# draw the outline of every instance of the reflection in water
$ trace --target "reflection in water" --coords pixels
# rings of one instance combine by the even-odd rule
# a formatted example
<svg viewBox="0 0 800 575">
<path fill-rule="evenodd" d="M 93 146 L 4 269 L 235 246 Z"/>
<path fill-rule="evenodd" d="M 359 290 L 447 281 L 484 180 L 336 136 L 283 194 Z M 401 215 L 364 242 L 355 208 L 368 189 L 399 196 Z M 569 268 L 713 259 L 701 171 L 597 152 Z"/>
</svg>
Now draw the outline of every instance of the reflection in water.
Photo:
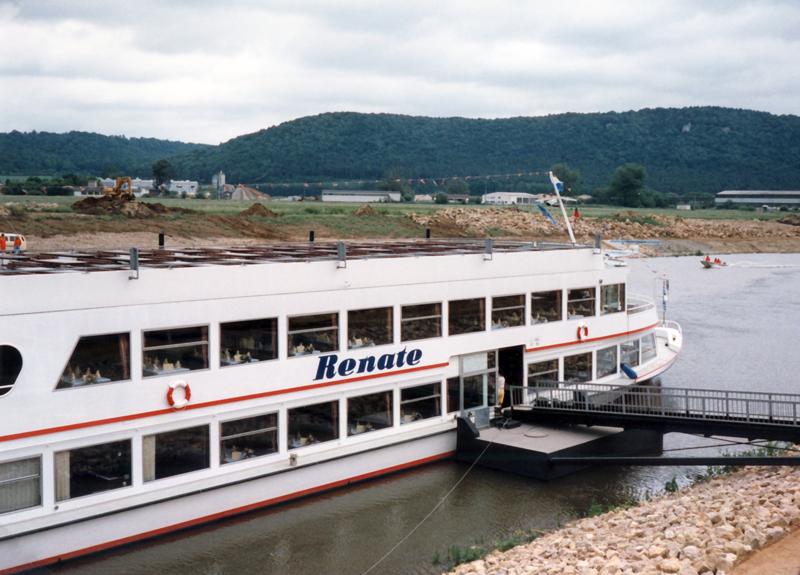
<svg viewBox="0 0 800 575">
<path fill-rule="evenodd" d="M 362 574 L 419 524 L 468 470 L 468 465 L 448 461 L 154 540 L 52 568 L 56 573 L 132 575 L 136 574 L 335 573 Z M 799 268 L 729 268 L 704 270 L 696 257 L 632 260 L 629 294 L 655 295 L 655 278 L 666 272 L 670 279 L 669 318 L 682 323 L 686 346 L 676 365 L 661 378 L 664 386 L 792 392 L 792 381 L 800 370 L 800 355 L 794 352 L 794 325 L 800 317 Z M 476 467 L 424 524 L 371 573 L 386 574 L 440 573 L 444 568 L 430 563 L 437 549 L 444 557 L 446 548 L 455 544 L 462 546 L 504 538 L 517 529 L 551 530 L 585 512 L 593 502 L 606 505 L 663 491 L 665 483 L 676 476 L 681 487 L 705 468 L 604 468 L 582 472 L 548 483 Z M 665 436 L 665 451 L 722 444 L 716 440 L 675 434 Z M 766 264 L 800 265 L 800 255 L 729 256 L 729 263 L 746 260 Z M 677 452 L 681 455 L 716 454 L 716 448 Z"/>
</svg>

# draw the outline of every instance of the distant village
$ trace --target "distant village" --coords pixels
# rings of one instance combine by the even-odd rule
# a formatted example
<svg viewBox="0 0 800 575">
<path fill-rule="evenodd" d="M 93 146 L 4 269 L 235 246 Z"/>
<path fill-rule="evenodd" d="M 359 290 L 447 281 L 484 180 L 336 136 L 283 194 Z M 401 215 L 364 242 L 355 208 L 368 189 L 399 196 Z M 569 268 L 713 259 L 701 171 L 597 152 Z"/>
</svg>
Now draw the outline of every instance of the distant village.
<svg viewBox="0 0 800 575">
<path fill-rule="evenodd" d="M 135 197 L 145 197 L 171 195 L 186 198 L 210 198 L 226 200 L 263 201 L 311 201 L 351 203 L 397 203 L 405 201 L 436 203 L 475 203 L 500 206 L 545 205 L 554 206 L 559 202 L 553 194 L 544 193 L 536 194 L 524 192 L 496 191 L 477 196 L 454 193 L 419 194 L 411 196 L 406 192 L 390 190 L 347 190 L 323 189 L 316 193 L 301 195 L 273 196 L 243 184 L 233 185 L 226 183 L 225 173 L 221 171 L 212 177 L 210 186 L 191 180 L 171 180 L 156 187 L 154 179 L 131 178 L 128 190 L 128 178 L 91 178 L 86 186 L 61 186 L 68 195 L 83 196 L 103 195 L 120 188 L 120 181 L 125 180 L 126 190 Z M 800 191 L 726 190 L 715 194 L 714 205 L 719 208 L 760 210 L 800 209 Z M 573 197 L 562 195 L 561 199 L 568 204 L 591 203 L 592 198 L 589 194 Z M 691 204 L 677 204 L 677 210 L 692 210 Z M 4 187 L 0 184 L 0 197 Z M 29 193 L 22 189 L 23 194 Z"/>
</svg>

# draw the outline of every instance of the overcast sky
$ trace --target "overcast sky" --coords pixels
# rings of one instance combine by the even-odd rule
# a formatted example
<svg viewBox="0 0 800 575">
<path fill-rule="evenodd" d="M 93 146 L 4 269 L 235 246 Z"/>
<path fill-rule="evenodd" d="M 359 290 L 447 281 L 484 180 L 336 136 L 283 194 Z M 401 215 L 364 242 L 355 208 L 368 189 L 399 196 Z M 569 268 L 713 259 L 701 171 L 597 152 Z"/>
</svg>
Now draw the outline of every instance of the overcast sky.
<svg viewBox="0 0 800 575">
<path fill-rule="evenodd" d="M 0 130 L 64 132 L 74 130 L 215 144 L 299 117 L 337 111 L 379 112 L 438 117 L 499 118 L 575 112 L 625 111 L 646 108 L 714 105 L 800 115 L 800 0 L 533 0 L 225 0 L 102 0 L 0 0 Z"/>
</svg>

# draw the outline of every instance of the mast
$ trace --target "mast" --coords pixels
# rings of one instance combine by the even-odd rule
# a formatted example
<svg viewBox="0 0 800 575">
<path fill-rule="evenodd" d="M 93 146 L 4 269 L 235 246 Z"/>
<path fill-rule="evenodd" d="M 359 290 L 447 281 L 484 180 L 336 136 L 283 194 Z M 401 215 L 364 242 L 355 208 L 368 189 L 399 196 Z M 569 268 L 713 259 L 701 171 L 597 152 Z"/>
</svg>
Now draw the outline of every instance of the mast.
<svg viewBox="0 0 800 575">
<path fill-rule="evenodd" d="M 557 178 L 555 176 L 552 171 L 549 174 L 551 182 L 552 183 L 565 221 L 572 245 L 577 244 L 576 243 L 570 223 L 566 213 L 562 199 L 559 192 L 563 189 L 563 183 Z"/>
</svg>

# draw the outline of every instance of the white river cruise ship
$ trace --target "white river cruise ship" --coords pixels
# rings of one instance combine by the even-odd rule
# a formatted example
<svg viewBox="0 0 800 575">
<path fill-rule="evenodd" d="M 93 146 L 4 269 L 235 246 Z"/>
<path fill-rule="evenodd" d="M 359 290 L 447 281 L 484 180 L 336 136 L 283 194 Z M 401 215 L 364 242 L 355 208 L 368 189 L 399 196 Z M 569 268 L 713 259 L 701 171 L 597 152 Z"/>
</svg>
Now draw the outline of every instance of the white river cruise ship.
<svg viewBox="0 0 800 575">
<path fill-rule="evenodd" d="M 456 421 L 459 414 L 492 413 L 502 399 L 501 387 L 553 382 L 641 383 L 666 370 L 683 345 L 679 327 L 661 323 L 652 299 L 626 294 L 626 267 L 607 266 L 601 250 L 593 246 L 514 242 L 436 240 L 276 244 L 255 246 L 42 251 L 3 255 L 0 283 L 4 295 L 0 320 L 0 575 L 48 564 L 449 457 L 456 451 Z"/>
</svg>

